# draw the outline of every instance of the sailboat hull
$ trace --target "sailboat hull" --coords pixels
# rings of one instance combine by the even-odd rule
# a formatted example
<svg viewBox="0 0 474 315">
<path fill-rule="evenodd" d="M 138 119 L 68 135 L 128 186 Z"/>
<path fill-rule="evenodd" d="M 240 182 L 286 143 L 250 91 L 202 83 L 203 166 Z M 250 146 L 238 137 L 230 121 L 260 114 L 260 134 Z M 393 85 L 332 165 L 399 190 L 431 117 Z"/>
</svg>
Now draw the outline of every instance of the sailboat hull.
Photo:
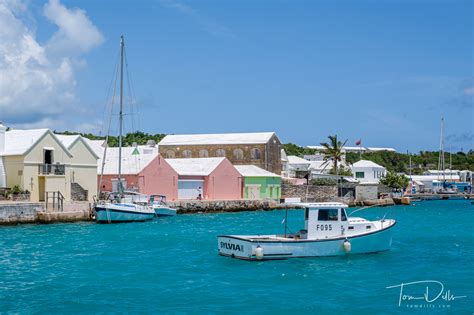
<svg viewBox="0 0 474 315">
<path fill-rule="evenodd" d="M 116 204 L 109 205 L 99 205 L 95 207 L 96 215 L 96 222 L 101 223 L 108 223 L 131 222 L 141 222 L 153 219 L 155 215 L 154 211 L 148 211 L 148 209 L 143 210 L 137 209 L 134 205 Z"/>
</svg>

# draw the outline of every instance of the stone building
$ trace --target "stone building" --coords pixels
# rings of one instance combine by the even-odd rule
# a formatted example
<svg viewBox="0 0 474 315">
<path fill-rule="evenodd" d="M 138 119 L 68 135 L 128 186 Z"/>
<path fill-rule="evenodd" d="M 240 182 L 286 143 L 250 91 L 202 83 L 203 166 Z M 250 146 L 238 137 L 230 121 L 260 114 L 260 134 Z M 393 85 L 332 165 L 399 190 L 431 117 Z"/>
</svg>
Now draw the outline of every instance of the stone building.
<svg viewBox="0 0 474 315">
<path fill-rule="evenodd" d="M 280 174 L 282 169 L 281 158 L 281 152 L 282 146 L 280 141 L 274 132 L 265 132 L 263 133 L 204 134 L 188 135 L 167 135 L 159 144 L 159 154 L 165 158 L 195 158 L 218 157 L 225 157 L 230 160 L 233 165 L 254 165 L 273 173 Z"/>
</svg>

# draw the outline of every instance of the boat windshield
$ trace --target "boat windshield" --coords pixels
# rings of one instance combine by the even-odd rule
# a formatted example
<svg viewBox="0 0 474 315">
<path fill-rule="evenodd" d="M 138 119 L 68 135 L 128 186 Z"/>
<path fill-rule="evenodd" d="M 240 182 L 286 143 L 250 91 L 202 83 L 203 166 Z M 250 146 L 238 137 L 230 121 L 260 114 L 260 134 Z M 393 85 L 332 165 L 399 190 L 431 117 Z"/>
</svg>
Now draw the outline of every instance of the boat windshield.
<svg viewBox="0 0 474 315">
<path fill-rule="evenodd" d="M 341 221 L 347 221 L 347 217 L 345 209 L 341 209 Z"/>
<path fill-rule="evenodd" d="M 318 221 L 338 221 L 338 209 L 320 209 L 318 215 Z"/>
</svg>

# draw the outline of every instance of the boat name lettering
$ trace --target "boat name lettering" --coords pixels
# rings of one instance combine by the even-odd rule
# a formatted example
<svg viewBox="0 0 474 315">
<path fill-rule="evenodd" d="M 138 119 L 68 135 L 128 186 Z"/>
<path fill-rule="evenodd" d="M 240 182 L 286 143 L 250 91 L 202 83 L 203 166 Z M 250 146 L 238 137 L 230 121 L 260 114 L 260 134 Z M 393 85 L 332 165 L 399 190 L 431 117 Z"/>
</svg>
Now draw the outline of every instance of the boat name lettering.
<svg viewBox="0 0 474 315">
<path fill-rule="evenodd" d="M 232 243 L 222 242 L 221 241 L 220 246 L 223 249 L 234 250 L 242 252 L 244 251 L 243 245 L 234 244 Z"/>
<path fill-rule="evenodd" d="M 332 225 L 330 224 L 317 224 L 316 226 L 316 230 L 319 231 L 332 231 Z"/>
</svg>

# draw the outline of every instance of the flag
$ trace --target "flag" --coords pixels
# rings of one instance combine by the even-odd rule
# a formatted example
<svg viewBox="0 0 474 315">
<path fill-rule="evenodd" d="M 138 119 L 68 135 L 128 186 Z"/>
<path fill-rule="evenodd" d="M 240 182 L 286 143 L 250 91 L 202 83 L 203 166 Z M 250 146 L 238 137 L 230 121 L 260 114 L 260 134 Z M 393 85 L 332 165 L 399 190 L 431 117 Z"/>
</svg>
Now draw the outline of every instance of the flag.
<svg viewBox="0 0 474 315">
<path fill-rule="evenodd" d="M 360 139 L 356 141 L 355 144 L 356 145 L 361 145 L 361 139 Z"/>
</svg>

